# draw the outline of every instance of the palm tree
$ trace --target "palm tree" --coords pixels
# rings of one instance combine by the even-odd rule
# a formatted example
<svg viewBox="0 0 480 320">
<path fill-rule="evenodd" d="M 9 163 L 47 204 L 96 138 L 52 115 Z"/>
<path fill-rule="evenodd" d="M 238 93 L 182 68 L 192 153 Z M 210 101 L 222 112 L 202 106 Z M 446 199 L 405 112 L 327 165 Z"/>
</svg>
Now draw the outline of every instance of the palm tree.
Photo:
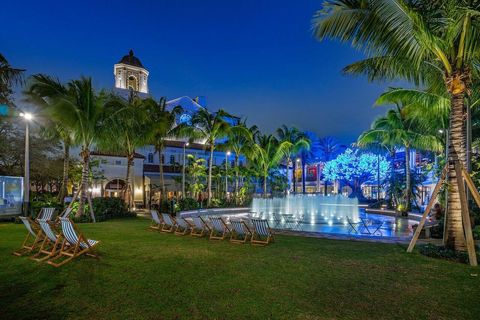
<svg viewBox="0 0 480 320">
<path fill-rule="evenodd" d="M 291 147 L 285 150 L 285 154 L 284 156 L 286 164 L 286 171 L 287 179 L 289 180 L 289 174 L 290 166 L 292 162 L 292 157 L 299 153 L 302 150 L 308 150 L 310 147 L 310 141 L 306 135 L 301 132 L 295 127 L 290 127 L 283 125 L 277 129 L 277 136 L 281 142 L 289 142 L 291 145 Z M 293 177 L 294 193 L 296 192 L 295 163 L 293 160 L 293 168 L 294 172 Z M 291 182 L 292 181 L 288 181 L 287 192 L 291 187 Z M 302 168 L 302 175 L 304 170 Z M 304 184 L 304 179 L 302 179 L 302 180 Z"/>
<path fill-rule="evenodd" d="M 420 129 L 417 122 L 412 119 L 407 117 L 405 110 L 398 107 L 388 111 L 386 116 L 376 119 L 372 125 L 371 129 L 363 133 L 358 139 L 357 144 L 363 147 L 376 143 L 393 148 L 396 146 L 402 146 L 405 151 L 405 173 L 406 177 L 405 200 L 405 211 L 410 210 L 411 202 L 411 179 L 410 156 L 410 150 L 413 148 L 421 150 L 438 151 L 442 150 L 442 144 L 438 137 Z"/>
<path fill-rule="evenodd" d="M 26 93 L 31 100 L 38 103 L 39 107 L 44 107 L 47 114 L 49 114 L 52 120 L 69 128 L 73 134 L 73 141 L 81 147 L 80 155 L 82 160 L 82 176 L 80 186 L 79 206 L 75 216 L 80 216 L 84 214 L 84 208 L 87 197 L 87 193 L 89 174 L 90 152 L 95 143 L 99 142 L 103 130 L 108 130 L 108 127 L 104 126 L 105 120 L 109 116 L 106 112 L 105 104 L 107 100 L 107 95 L 103 92 L 97 94 L 93 88 L 91 78 L 82 78 L 78 80 L 72 80 L 65 86 L 59 84 L 58 80 L 53 79 L 48 76 L 39 74 L 32 76 L 30 85 Z M 90 206 L 91 215 L 93 220 L 95 220 L 92 206 Z"/>
<path fill-rule="evenodd" d="M 230 130 L 230 125 L 225 119 L 232 116 L 223 110 L 219 110 L 213 114 L 206 109 L 202 108 L 197 111 L 192 117 L 190 123 L 182 123 L 173 129 L 172 130 L 172 134 L 180 137 L 188 137 L 195 140 L 202 140 L 209 149 L 209 154 L 210 154 L 208 166 L 207 193 L 208 191 L 207 201 L 207 205 L 210 205 L 212 197 L 212 178 L 213 158 L 216 141 L 227 136 Z"/>
<path fill-rule="evenodd" d="M 146 110 L 143 106 L 143 100 L 136 96 L 132 89 L 127 99 L 119 96 L 111 96 L 106 105 L 110 117 L 106 119 L 105 126 L 111 129 L 104 132 L 105 136 L 101 139 L 97 145 L 100 149 L 120 154 L 126 156 L 127 160 L 125 187 L 123 191 L 123 197 L 129 208 L 133 205 L 133 199 L 131 169 L 134 163 L 136 149 L 146 144 L 147 140 L 148 128 L 146 125 L 148 117 Z"/>
<path fill-rule="evenodd" d="M 252 152 L 251 151 L 255 132 L 258 132 L 258 128 L 255 126 L 248 128 L 245 120 L 239 122 L 236 126 L 231 127 L 227 135 L 227 141 L 224 143 L 217 146 L 222 150 L 226 151 L 228 150 L 233 152 L 234 156 L 234 161 L 235 183 L 234 187 L 235 199 L 236 203 L 238 202 L 239 180 L 239 159 L 241 155 L 246 155 Z"/>
<path fill-rule="evenodd" d="M 155 152 L 159 154 L 159 165 L 160 183 L 162 198 L 165 199 L 166 193 L 164 174 L 163 168 L 164 164 L 162 160 L 166 141 L 167 139 L 172 133 L 171 131 L 175 124 L 176 118 L 182 111 L 183 109 L 179 106 L 174 107 L 170 112 L 166 108 L 166 100 L 163 96 L 158 102 L 151 98 L 144 100 L 143 104 L 149 119 L 146 126 L 150 133 L 147 139 L 155 148 Z"/>
<path fill-rule="evenodd" d="M 341 147 L 337 139 L 331 136 L 326 136 L 318 140 L 319 141 L 318 145 L 320 157 L 322 162 L 325 163 L 335 158 L 341 151 Z M 327 194 L 327 191 L 328 181 L 324 179 L 324 196 L 328 195 Z"/>
<path fill-rule="evenodd" d="M 257 142 L 254 146 L 253 164 L 256 168 L 260 177 L 263 179 L 263 197 L 267 197 L 267 180 L 271 169 L 276 168 L 284 157 L 285 153 L 288 149 L 292 148 L 292 143 L 288 141 L 284 141 L 280 142 L 272 135 L 259 135 Z"/>
<path fill-rule="evenodd" d="M 13 68 L 9 63 L 5 57 L 0 53 L 0 104 L 7 104 L 9 101 L 9 97 L 12 92 L 11 87 L 16 84 L 19 84 L 23 82 L 23 77 L 24 69 Z"/>
<path fill-rule="evenodd" d="M 471 92 L 472 82 L 477 80 L 480 69 L 478 62 L 480 47 L 480 2 L 467 0 L 450 0 L 438 1 L 420 0 L 416 1 L 402 0 L 381 0 L 377 1 L 351 0 L 326 0 L 314 18 L 313 25 L 316 36 L 320 39 L 334 38 L 350 43 L 356 48 L 365 52 L 367 59 L 351 64 L 344 69 L 346 73 L 367 75 L 370 80 L 405 80 L 432 88 L 444 88 L 451 102 L 449 137 L 450 144 L 449 153 L 449 167 L 448 182 L 450 187 L 448 201 L 447 246 L 459 250 L 465 250 L 465 240 L 458 182 L 454 167 L 457 162 L 466 167 L 465 136 L 465 106 L 466 98 Z"/>
</svg>

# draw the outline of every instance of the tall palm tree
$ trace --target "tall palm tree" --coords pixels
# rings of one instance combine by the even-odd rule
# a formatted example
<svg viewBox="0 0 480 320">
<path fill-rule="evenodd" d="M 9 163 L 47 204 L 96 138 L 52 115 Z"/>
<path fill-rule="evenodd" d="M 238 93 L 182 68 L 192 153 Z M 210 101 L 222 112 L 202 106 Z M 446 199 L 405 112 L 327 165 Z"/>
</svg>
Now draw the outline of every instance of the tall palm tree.
<svg viewBox="0 0 480 320">
<path fill-rule="evenodd" d="M 227 135 L 227 141 L 217 147 L 225 151 L 229 150 L 233 152 L 234 156 L 234 166 L 235 178 L 234 187 L 235 201 L 238 202 L 239 180 L 239 161 L 241 154 L 245 155 L 251 152 L 251 149 L 253 141 L 253 136 L 259 129 L 255 126 L 248 128 L 245 120 L 239 122 L 236 126 L 232 126 L 229 131 Z"/>
<path fill-rule="evenodd" d="M 393 148 L 397 146 L 403 147 L 405 151 L 405 173 L 406 177 L 405 204 L 405 210 L 408 211 L 411 205 L 411 179 L 410 156 L 410 151 L 412 148 L 420 150 L 441 151 L 443 147 L 441 141 L 437 135 L 433 135 L 421 130 L 416 121 L 407 117 L 405 110 L 398 107 L 388 111 L 386 116 L 376 119 L 372 125 L 371 129 L 363 133 L 358 139 L 357 144 L 363 147 L 376 143 Z"/>
<path fill-rule="evenodd" d="M 106 105 L 107 111 L 110 115 L 105 122 L 105 126 L 111 129 L 104 132 L 104 135 L 97 145 L 100 149 L 125 155 L 127 159 L 125 182 L 125 187 L 123 191 L 123 198 L 130 209 L 133 203 L 132 171 L 131 169 L 134 163 L 136 149 L 146 144 L 148 131 L 149 127 L 145 125 L 148 119 L 148 115 L 145 108 L 143 108 L 143 100 L 137 96 L 132 89 L 127 99 L 115 95 L 111 96 Z"/>
<path fill-rule="evenodd" d="M 4 56 L 0 52 L 0 104 L 6 104 L 10 101 L 9 97 L 12 92 L 12 85 L 19 84 L 23 82 L 23 74 L 25 70 L 12 67 Z"/>
<path fill-rule="evenodd" d="M 295 162 L 291 159 L 303 149 L 310 149 L 310 141 L 306 135 L 298 130 L 296 127 L 290 127 L 283 125 L 277 129 L 277 134 L 279 141 L 284 142 L 290 142 L 291 146 L 285 150 L 285 155 L 284 155 L 286 166 L 286 173 L 288 181 L 287 192 L 290 190 L 292 184 L 290 180 L 289 175 L 290 166 L 292 165 L 295 171 Z M 293 184 L 294 192 L 296 192 L 296 183 L 295 172 L 294 170 L 293 179 Z"/>
<path fill-rule="evenodd" d="M 207 109 L 201 108 L 192 117 L 190 123 L 181 123 L 171 131 L 173 135 L 187 137 L 197 140 L 201 140 L 209 148 L 209 153 L 207 187 L 208 196 L 207 197 L 207 205 L 210 205 L 212 197 L 212 179 L 213 157 L 217 140 L 226 137 L 230 130 L 230 125 L 225 119 L 232 116 L 221 109 L 214 113 L 209 112 Z"/>
<path fill-rule="evenodd" d="M 164 166 L 163 160 L 163 153 L 167 139 L 172 133 L 171 131 L 175 125 L 176 117 L 182 112 L 182 108 L 178 105 L 169 111 L 166 107 L 166 98 L 162 97 L 158 102 L 151 98 L 144 100 L 143 103 L 145 109 L 149 120 L 147 122 L 148 124 L 144 127 L 147 127 L 150 133 L 147 139 L 155 148 L 155 152 L 158 153 L 159 159 L 159 170 L 160 178 L 161 196 L 164 200 L 166 196 L 166 191 L 163 166 Z"/>
<path fill-rule="evenodd" d="M 284 141 L 280 142 L 272 135 L 259 135 L 257 142 L 254 146 L 253 164 L 258 171 L 259 175 L 263 180 L 263 197 L 267 197 L 267 182 L 269 174 L 272 168 L 276 168 L 284 157 L 286 151 L 292 147 L 292 143 L 288 141 Z"/>
<path fill-rule="evenodd" d="M 447 246 L 459 250 L 465 250 L 465 240 L 458 183 L 454 167 L 457 161 L 466 167 L 465 136 L 465 106 L 466 98 L 471 92 L 472 82 L 478 79 L 480 68 L 478 61 L 480 49 L 480 2 L 468 0 L 448 0 L 440 1 L 420 0 L 416 1 L 402 0 L 382 0 L 376 1 L 354 0 L 328 0 L 323 2 L 323 8 L 317 12 L 313 24 L 315 34 L 320 40 L 332 38 L 351 43 L 356 49 L 363 50 L 368 58 L 345 67 L 345 72 L 353 74 L 364 74 L 371 80 L 405 80 L 430 87 L 444 88 L 451 102 L 449 137 L 450 144 L 449 153 L 449 167 L 448 182 L 450 187 L 448 196 Z"/>
<path fill-rule="evenodd" d="M 52 120 L 69 128 L 73 134 L 73 141 L 81 147 L 80 155 L 82 160 L 82 176 L 80 186 L 79 206 L 75 216 L 80 216 L 84 214 L 85 202 L 87 198 L 87 193 L 89 174 L 90 154 L 91 150 L 95 143 L 99 142 L 103 130 L 108 130 L 108 127 L 104 126 L 105 122 L 109 115 L 106 112 L 105 104 L 107 100 L 107 95 L 103 92 L 97 94 L 93 88 L 91 78 L 82 78 L 68 82 L 66 86 L 60 85 L 58 81 L 48 76 L 39 74 L 33 76 L 26 93 L 34 102 L 44 101 L 38 105 L 45 108 L 45 112 L 50 115 Z M 93 207 L 90 207 L 92 219 L 94 219 Z"/>
</svg>

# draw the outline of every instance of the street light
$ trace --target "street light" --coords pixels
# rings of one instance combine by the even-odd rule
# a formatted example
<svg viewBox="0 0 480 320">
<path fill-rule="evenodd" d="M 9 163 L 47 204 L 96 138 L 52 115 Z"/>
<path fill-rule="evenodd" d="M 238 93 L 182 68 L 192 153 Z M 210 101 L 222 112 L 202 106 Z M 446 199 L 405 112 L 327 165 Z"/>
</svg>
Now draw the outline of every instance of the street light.
<svg viewBox="0 0 480 320">
<path fill-rule="evenodd" d="M 185 199 L 185 176 L 186 158 L 186 147 L 189 146 L 189 142 L 185 142 L 183 148 L 183 160 L 182 177 L 182 198 Z"/>
<path fill-rule="evenodd" d="M 29 157 L 29 123 L 33 118 L 33 114 L 27 112 L 23 113 L 19 113 L 20 117 L 24 118 L 26 123 L 25 136 L 25 149 L 24 182 L 24 216 L 28 216 L 29 212 L 30 202 L 29 196 L 30 192 L 29 171 L 30 164 Z"/>
<path fill-rule="evenodd" d="M 228 171 L 227 173 L 228 167 L 228 156 L 230 156 L 231 152 L 229 151 L 226 152 L 225 163 L 225 197 L 227 200 L 228 196 Z"/>
</svg>

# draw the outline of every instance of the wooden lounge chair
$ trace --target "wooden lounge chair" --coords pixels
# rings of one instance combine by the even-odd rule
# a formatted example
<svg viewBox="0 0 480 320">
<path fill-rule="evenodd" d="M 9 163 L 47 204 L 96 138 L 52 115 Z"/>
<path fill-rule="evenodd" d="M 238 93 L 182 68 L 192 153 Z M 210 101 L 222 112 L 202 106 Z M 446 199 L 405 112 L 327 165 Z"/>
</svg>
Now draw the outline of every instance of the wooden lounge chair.
<svg viewBox="0 0 480 320">
<path fill-rule="evenodd" d="M 211 230 L 211 229 L 203 219 L 199 216 L 195 217 L 192 217 L 193 224 L 191 232 L 191 236 L 202 237 L 207 234 L 210 234 Z"/>
<path fill-rule="evenodd" d="M 225 239 L 226 236 L 231 235 L 231 231 L 221 217 L 215 216 L 210 216 L 209 218 L 211 222 L 212 226 L 209 239 L 212 240 L 221 240 Z"/>
<path fill-rule="evenodd" d="M 54 208 L 49 207 L 45 207 L 43 208 L 42 208 L 37 218 L 38 219 L 43 219 L 48 221 L 52 220 L 52 218 L 56 209 Z"/>
<path fill-rule="evenodd" d="M 19 216 L 24 225 L 27 230 L 27 234 L 21 246 L 17 251 L 13 252 L 14 255 L 19 256 L 29 253 L 33 251 L 38 248 L 39 244 L 43 241 L 45 236 L 39 226 L 34 221 L 27 217 Z"/>
<path fill-rule="evenodd" d="M 193 228 L 193 227 L 190 222 L 183 218 L 180 217 L 175 220 L 176 222 L 175 235 L 184 235 L 191 231 Z"/>
<path fill-rule="evenodd" d="M 170 233 L 174 232 L 176 227 L 176 223 L 174 218 L 170 215 L 165 213 L 162 213 L 163 223 L 161 228 L 160 231 Z"/>
<path fill-rule="evenodd" d="M 94 252 L 94 248 L 101 242 L 95 240 L 87 239 L 83 234 L 78 232 L 73 223 L 69 218 L 59 217 L 62 229 L 61 236 L 63 240 L 58 254 L 49 260 L 48 259 L 47 263 L 56 267 L 61 266 L 75 258 L 84 254 L 94 257 L 98 259 L 98 255 Z M 62 258 L 67 257 L 66 260 Z"/>
<path fill-rule="evenodd" d="M 54 223 L 45 219 L 37 219 L 38 222 L 45 236 L 40 247 L 39 251 L 34 255 L 30 258 L 36 261 L 43 261 L 51 258 L 58 254 L 60 250 L 60 246 L 63 238 L 62 239 L 61 233 L 57 232 L 54 227 Z"/>
<path fill-rule="evenodd" d="M 274 241 L 274 235 L 268 224 L 268 220 L 264 219 L 251 219 L 251 221 L 253 225 L 253 230 L 251 240 L 252 245 L 253 244 L 264 245 L 270 244 L 269 243 Z"/>
<path fill-rule="evenodd" d="M 159 230 L 162 228 L 163 222 L 159 215 L 157 210 L 150 210 L 152 219 L 151 224 L 149 227 L 151 229 L 155 230 Z"/>
<path fill-rule="evenodd" d="M 251 233 L 250 229 L 245 222 L 245 221 L 238 219 L 231 219 L 230 221 L 232 232 L 231 239 L 230 237 L 230 242 L 237 243 L 245 243 L 252 235 L 252 231 Z"/>
</svg>

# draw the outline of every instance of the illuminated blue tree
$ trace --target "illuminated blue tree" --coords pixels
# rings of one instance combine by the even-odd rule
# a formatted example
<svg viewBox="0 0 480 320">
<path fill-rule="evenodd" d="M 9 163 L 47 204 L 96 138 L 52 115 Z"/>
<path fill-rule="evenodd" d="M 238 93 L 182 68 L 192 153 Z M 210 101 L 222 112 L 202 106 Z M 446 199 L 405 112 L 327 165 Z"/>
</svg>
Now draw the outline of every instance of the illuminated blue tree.
<svg viewBox="0 0 480 320">
<path fill-rule="evenodd" d="M 388 177 L 390 165 L 384 156 L 379 156 L 372 153 L 361 153 L 357 150 L 347 149 L 344 153 L 340 154 L 336 159 L 327 162 L 322 170 L 326 181 L 335 181 L 337 180 L 344 184 L 351 186 L 356 191 L 361 184 L 371 179 L 376 180 L 378 174 L 381 182 L 385 181 Z"/>
</svg>

